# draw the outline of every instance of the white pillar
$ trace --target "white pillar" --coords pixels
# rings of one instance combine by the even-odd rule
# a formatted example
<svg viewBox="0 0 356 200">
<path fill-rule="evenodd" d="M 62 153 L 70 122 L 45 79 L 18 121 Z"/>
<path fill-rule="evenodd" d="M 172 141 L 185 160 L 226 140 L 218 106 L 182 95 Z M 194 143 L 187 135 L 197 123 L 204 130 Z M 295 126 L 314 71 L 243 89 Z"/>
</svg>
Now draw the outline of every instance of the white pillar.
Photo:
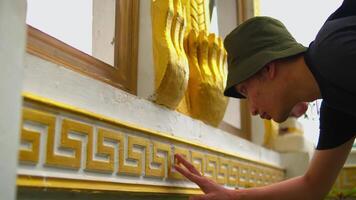
<svg viewBox="0 0 356 200">
<path fill-rule="evenodd" d="M 19 137 L 20 112 L 22 102 L 21 97 L 21 93 L 23 77 L 23 59 L 25 46 L 26 30 L 25 26 L 26 6 L 26 0 L 0 0 L 0 199 L 12 200 L 15 199 L 16 185 L 16 177 Z"/>
</svg>

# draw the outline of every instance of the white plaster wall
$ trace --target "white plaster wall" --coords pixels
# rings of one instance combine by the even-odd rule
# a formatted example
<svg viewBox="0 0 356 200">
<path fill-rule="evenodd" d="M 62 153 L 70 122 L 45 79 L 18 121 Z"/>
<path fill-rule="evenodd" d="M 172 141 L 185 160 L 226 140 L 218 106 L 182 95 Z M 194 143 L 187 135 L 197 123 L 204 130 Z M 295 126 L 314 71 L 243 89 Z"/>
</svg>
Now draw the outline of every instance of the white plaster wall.
<svg viewBox="0 0 356 200">
<path fill-rule="evenodd" d="M 93 12 L 92 23 L 93 21 L 92 28 L 92 55 L 97 58 L 113 66 L 114 66 L 114 50 L 115 42 L 114 44 L 115 30 L 115 11 L 116 5 L 115 7 L 116 0 L 93 0 Z"/>
<path fill-rule="evenodd" d="M 140 97 L 147 98 L 154 93 L 154 70 L 153 57 L 152 38 L 152 34 L 151 11 L 151 0 L 144 0 L 140 2 L 139 25 L 139 27 L 138 60 L 137 95 Z"/>
<path fill-rule="evenodd" d="M 17 158 L 19 138 L 20 110 L 21 104 L 21 91 L 23 75 L 23 59 L 25 44 L 25 27 L 26 1 L 20 0 L 0 0 L 0 70 L 0 127 L 0 199 L 5 200 L 11 200 L 15 198 L 16 184 L 16 178 Z"/>
<path fill-rule="evenodd" d="M 261 147 L 252 143 L 210 126 L 179 113 L 153 103 L 147 100 L 127 93 L 104 83 L 92 79 L 53 63 L 46 61 L 34 56 L 27 54 L 25 58 L 25 68 L 24 91 L 29 92 L 61 102 L 96 113 L 119 120 L 139 125 L 143 127 L 159 131 L 216 148 L 226 151 L 239 154 L 242 156 L 276 165 L 280 165 L 280 159 L 279 154 Z"/>
</svg>

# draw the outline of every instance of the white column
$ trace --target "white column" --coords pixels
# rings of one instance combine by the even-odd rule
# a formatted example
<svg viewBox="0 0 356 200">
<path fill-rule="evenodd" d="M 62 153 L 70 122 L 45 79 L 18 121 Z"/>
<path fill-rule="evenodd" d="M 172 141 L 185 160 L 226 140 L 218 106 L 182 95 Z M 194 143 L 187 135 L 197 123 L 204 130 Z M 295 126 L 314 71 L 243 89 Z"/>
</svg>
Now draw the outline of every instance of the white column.
<svg viewBox="0 0 356 200">
<path fill-rule="evenodd" d="M 25 45 L 26 27 L 25 29 L 26 1 L 24 0 L 0 0 L 0 199 L 12 200 L 15 199 L 16 185 L 17 153 L 18 154 L 19 135 L 20 113 L 22 101 L 21 98 L 21 92 L 23 77 L 23 60 Z"/>
</svg>

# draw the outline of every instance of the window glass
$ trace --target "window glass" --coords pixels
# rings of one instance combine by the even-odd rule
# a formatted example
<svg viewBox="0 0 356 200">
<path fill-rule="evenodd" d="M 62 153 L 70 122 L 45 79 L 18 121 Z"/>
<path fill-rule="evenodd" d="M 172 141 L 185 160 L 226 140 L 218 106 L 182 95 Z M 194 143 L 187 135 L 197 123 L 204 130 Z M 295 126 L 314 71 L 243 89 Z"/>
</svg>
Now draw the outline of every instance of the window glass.
<svg viewBox="0 0 356 200">
<path fill-rule="evenodd" d="M 26 22 L 37 29 L 85 53 L 93 56 L 111 65 L 114 63 L 114 45 L 115 23 L 115 0 L 48 0 L 28 0 L 28 8 Z"/>
</svg>

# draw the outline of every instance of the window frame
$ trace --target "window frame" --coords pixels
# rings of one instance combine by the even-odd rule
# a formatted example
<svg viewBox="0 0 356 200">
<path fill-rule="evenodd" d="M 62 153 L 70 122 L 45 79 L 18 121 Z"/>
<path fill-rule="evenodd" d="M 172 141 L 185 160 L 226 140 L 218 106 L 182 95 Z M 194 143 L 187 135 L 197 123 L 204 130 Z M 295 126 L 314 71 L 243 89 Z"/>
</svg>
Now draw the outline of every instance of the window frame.
<svg viewBox="0 0 356 200">
<path fill-rule="evenodd" d="M 220 123 L 219 128 L 232 134 L 241 137 L 250 141 L 252 140 L 251 125 L 251 115 L 249 110 L 247 101 L 242 99 L 240 99 L 240 104 L 239 102 L 240 109 L 240 113 L 236 113 L 241 115 L 240 116 L 240 128 L 239 128 L 228 123 L 223 121 Z M 243 22 L 249 18 L 253 15 L 253 9 L 254 9 L 253 5 L 255 0 L 254 1 L 246 0 L 236 0 L 236 9 L 237 25 L 241 24 Z M 252 8 L 252 14 L 251 11 L 251 6 Z"/>
<path fill-rule="evenodd" d="M 248 107 L 247 102 L 246 100 L 240 100 L 239 107 L 240 105 L 240 113 L 236 113 L 239 114 L 240 114 L 240 128 L 239 128 L 228 123 L 224 121 L 221 121 L 220 125 L 219 123 L 219 128 L 227 132 L 232 134 L 243 138 L 249 140 L 251 140 L 251 115 L 250 115 Z"/>
<path fill-rule="evenodd" d="M 116 0 L 115 6 L 115 36 L 114 59 L 114 67 L 65 43 L 27 24 L 27 44 L 26 51 L 31 54 L 52 62 L 62 65 L 72 70 L 90 77 L 96 79 L 128 92 L 137 96 L 137 72 L 138 52 L 139 6 L 139 0 Z"/>
</svg>

